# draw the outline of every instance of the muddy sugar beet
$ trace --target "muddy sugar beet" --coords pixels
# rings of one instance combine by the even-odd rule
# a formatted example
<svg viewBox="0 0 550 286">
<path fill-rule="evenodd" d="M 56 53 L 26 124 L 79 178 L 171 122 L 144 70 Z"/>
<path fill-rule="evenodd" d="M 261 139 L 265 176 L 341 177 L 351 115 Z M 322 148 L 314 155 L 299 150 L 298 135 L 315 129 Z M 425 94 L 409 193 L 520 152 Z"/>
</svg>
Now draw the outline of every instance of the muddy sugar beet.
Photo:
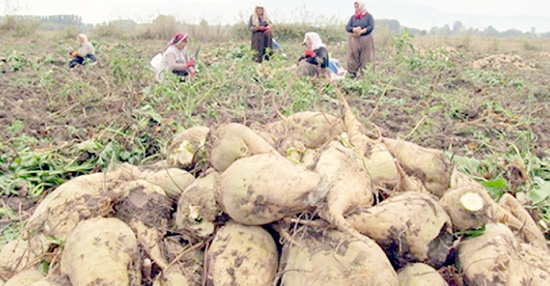
<svg viewBox="0 0 550 286">
<path fill-rule="evenodd" d="M 217 286 L 229 286 L 233 285 L 250 286 L 270 286 L 274 281 L 278 263 L 278 252 L 274 241 L 270 234 L 262 228 L 257 226 L 245 226 L 233 222 L 229 222 L 218 231 L 207 253 L 208 267 L 210 269 L 208 278 L 210 285 Z"/>
<path fill-rule="evenodd" d="M 319 201 L 325 195 L 321 185 L 321 179 L 320 175 L 288 160 L 277 154 L 262 154 L 237 160 L 226 170 L 220 176 L 217 189 L 217 200 L 224 211 L 234 220 L 245 225 L 261 225 L 271 223 L 288 216 L 294 215 Z"/>
<path fill-rule="evenodd" d="M 446 260 L 452 245 L 452 227 L 450 218 L 438 201 L 429 195 L 415 192 L 407 192 L 388 199 L 373 207 L 359 211 L 347 217 L 347 221 L 363 234 L 376 240 L 386 251 L 395 265 L 400 267 L 410 262 L 423 262 L 435 267 L 441 267 Z"/>
<path fill-rule="evenodd" d="M 141 272 L 138 268 L 139 262 L 139 255 L 136 236 L 129 226 L 117 218 L 96 218 L 81 222 L 69 236 L 65 245 L 61 260 L 61 272 L 69 277 L 72 286 L 99 285 L 141 285 Z"/>
<path fill-rule="evenodd" d="M 361 285 L 378 286 L 395 286 L 399 285 L 396 273 L 384 252 L 375 242 L 369 239 L 358 240 L 343 232 L 335 230 L 304 230 L 295 235 L 285 244 L 281 261 L 283 272 L 282 285 L 287 286 L 315 285 L 320 286 L 338 285 L 347 286 Z"/>
</svg>

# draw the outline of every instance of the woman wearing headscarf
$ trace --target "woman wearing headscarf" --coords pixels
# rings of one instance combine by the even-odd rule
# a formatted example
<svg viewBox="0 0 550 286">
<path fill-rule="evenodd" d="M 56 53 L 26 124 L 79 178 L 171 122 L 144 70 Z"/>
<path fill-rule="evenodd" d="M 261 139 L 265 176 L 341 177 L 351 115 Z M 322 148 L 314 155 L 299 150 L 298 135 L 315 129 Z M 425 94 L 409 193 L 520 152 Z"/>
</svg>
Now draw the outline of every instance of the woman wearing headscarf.
<svg viewBox="0 0 550 286">
<path fill-rule="evenodd" d="M 375 51 L 373 38 L 371 34 L 374 28 L 374 20 L 372 15 L 367 10 L 364 3 L 361 1 L 354 1 L 355 13 L 350 19 L 346 27 L 347 32 L 350 33 L 348 44 L 348 72 L 352 77 L 356 76 L 358 71 L 366 67 L 367 63 L 374 62 Z"/>
<path fill-rule="evenodd" d="M 327 49 L 321 38 L 318 33 L 312 32 L 306 32 L 304 39 L 304 43 L 306 46 L 306 50 L 303 55 L 299 58 L 298 73 L 299 75 L 310 76 L 323 76 L 328 74 L 327 70 L 329 63 L 329 58 Z"/>
<path fill-rule="evenodd" d="M 188 35 L 182 33 L 178 33 L 173 36 L 162 54 L 162 59 L 158 68 L 156 76 L 158 81 L 162 81 L 162 72 L 166 70 L 180 76 L 185 76 L 189 75 L 194 76 L 195 72 L 195 60 L 190 58 L 186 47 L 189 40 Z"/>
<path fill-rule="evenodd" d="M 69 67 L 72 68 L 78 65 L 84 65 L 87 63 L 96 64 L 97 60 L 95 56 L 95 49 L 91 43 L 88 40 L 87 36 L 84 34 L 80 34 L 76 37 L 79 44 L 79 50 L 70 52 L 70 54 L 73 58 L 69 63 Z"/>
<path fill-rule="evenodd" d="M 265 7 L 260 0 L 256 5 L 253 13 L 250 18 L 248 27 L 252 34 L 251 44 L 252 48 L 256 53 L 253 59 L 257 62 L 261 62 L 265 59 L 269 59 L 272 48 L 273 50 L 272 31 L 273 26 L 269 14 L 265 11 Z M 267 49 L 271 50 L 268 54 Z"/>
</svg>

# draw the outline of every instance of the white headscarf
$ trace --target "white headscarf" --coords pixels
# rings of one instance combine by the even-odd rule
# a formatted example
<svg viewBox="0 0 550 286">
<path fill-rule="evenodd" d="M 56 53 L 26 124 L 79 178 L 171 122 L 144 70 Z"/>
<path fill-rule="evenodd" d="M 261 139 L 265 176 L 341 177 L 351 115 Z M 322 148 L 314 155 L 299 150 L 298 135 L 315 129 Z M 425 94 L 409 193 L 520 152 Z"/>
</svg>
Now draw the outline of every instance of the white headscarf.
<svg viewBox="0 0 550 286">
<path fill-rule="evenodd" d="M 312 43 L 311 48 L 311 50 L 316 50 L 322 47 L 326 47 L 318 33 L 314 32 L 307 32 L 305 35 L 304 39 L 304 43 L 308 43 L 307 42 L 308 37 L 310 39 Z"/>
<path fill-rule="evenodd" d="M 252 19 L 252 22 L 253 26 L 257 26 L 256 27 L 260 25 L 260 22 L 259 17 L 256 12 L 256 8 L 264 8 L 264 14 L 262 19 L 268 23 L 271 24 L 271 20 L 269 14 L 268 14 L 262 1 L 258 1 L 254 8 Z"/>
<path fill-rule="evenodd" d="M 80 34 L 78 34 L 77 38 L 78 36 L 78 38 L 83 40 L 83 42 L 88 42 L 88 39 L 86 35 L 82 33 Z"/>
<path fill-rule="evenodd" d="M 360 7 L 361 14 L 365 14 L 368 13 L 368 12 L 365 5 L 363 1 L 355 1 L 354 4 L 357 3 L 359 4 L 359 9 Z"/>
</svg>

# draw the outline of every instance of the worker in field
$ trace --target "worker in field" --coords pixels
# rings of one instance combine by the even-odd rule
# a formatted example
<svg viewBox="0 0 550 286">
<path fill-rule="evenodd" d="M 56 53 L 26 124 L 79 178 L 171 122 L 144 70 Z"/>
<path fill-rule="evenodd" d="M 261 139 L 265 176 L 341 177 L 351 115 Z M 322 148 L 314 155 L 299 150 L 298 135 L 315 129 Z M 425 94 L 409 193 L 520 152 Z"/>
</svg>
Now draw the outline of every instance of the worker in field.
<svg viewBox="0 0 550 286">
<path fill-rule="evenodd" d="M 84 34 L 80 34 L 76 37 L 79 44 L 79 47 L 77 51 L 71 51 L 70 54 L 73 58 L 69 63 L 69 67 L 72 68 L 81 65 L 91 64 L 92 65 L 98 63 L 95 54 L 95 49 L 91 43 L 88 40 L 87 36 Z"/>
<path fill-rule="evenodd" d="M 361 1 L 354 1 L 355 13 L 350 19 L 346 27 L 347 32 L 350 33 L 347 55 L 348 59 L 348 72 L 351 77 L 356 77 L 358 72 L 362 69 L 366 67 L 368 63 L 374 62 L 375 54 L 374 42 L 372 34 L 374 27 L 374 20 L 372 15 L 367 10 L 364 3 Z"/>
<path fill-rule="evenodd" d="M 273 48 L 272 31 L 273 25 L 269 15 L 265 10 L 265 8 L 261 1 L 256 4 L 256 5 L 253 13 L 250 18 L 248 26 L 250 31 L 252 32 L 251 45 L 253 50 L 255 51 L 254 60 L 261 63 L 264 59 L 268 60 L 270 58 Z"/>
<path fill-rule="evenodd" d="M 304 76 L 328 76 L 329 55 L 325 45 L 322 40 L 318 33 L 312 32 L 306 32 L 304 39 L 304 45 L 307 47 L 304 53 L 299 59 L 298 70 L 298 74 Z"/>
<path fill-rule="evenodd" d="M 163 72 L 167 71 L 180 76 L 185 77 L 189 76 L 194 77 L 195 75 L 195 60 L 190 57 L 187 50 L 187 44 L 189 41 L 188 35 L 182 33 L 178 33 L 173 36 L 163 52 L 156 55 L 151 62 L 156 71 L 156 77 L 158 81 L 161 81 L 163 77 Z"/>
</svg>

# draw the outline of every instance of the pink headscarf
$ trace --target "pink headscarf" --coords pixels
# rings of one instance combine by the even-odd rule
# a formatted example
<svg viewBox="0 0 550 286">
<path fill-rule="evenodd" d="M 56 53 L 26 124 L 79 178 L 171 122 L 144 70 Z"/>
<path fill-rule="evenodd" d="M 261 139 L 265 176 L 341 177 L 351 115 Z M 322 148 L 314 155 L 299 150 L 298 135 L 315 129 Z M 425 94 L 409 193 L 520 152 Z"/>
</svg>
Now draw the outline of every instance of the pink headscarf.
<svg viewBox="0 0 550 286">
<path fill-rule="evenodd" d="M 165 52 L 167 48 L 174 45 L 178 45 L 180 43 L 184 41 L 187 42 L 189 41 L 189 36 L 181 32 L 174 35 L 166 47 L 165 50 Z"/>
</svg>

